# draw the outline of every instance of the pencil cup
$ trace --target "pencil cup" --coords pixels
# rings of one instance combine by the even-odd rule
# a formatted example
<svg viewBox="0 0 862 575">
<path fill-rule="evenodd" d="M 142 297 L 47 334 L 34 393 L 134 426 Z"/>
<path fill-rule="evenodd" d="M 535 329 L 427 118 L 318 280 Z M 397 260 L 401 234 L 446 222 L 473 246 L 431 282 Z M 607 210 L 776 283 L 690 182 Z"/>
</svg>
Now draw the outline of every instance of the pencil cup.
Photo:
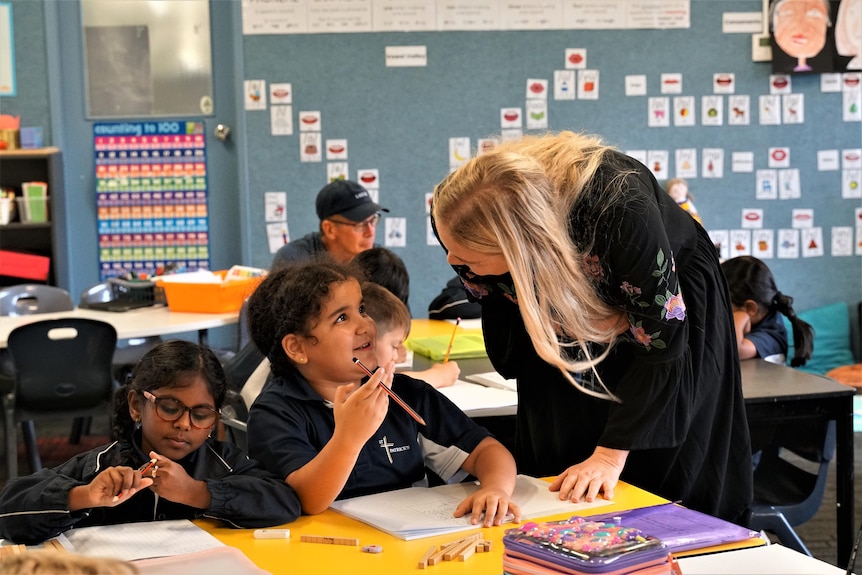
<svg viewBox="0 0 862 575">
<path fill-rule="evenodd" d="M 26 223 L 42 223 L 48 221 L 48 197 L 18 197 L 16 199 L 20 216 L 20 221 Z"/>
<path fill-rule="evenodd" d="M 12 202 L 10 198 L 4 197 L 0 197 L 0 225 L 5 225 L 9 223 L 11 219 L 12 209 Z"/>
</svg>

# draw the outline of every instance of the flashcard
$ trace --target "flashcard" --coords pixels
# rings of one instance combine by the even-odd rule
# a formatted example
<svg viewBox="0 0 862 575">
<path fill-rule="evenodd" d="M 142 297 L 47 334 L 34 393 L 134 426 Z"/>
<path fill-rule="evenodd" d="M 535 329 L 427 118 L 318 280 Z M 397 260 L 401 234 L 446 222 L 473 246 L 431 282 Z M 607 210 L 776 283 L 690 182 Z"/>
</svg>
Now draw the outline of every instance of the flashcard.
<svg viewBox="0 0 862 575">
<path fill-rule="evenodd" d="M 723 100 L 722 96 L 708 95 L 702 96 L 702 113 L 701 124 L 705 126 L 719 126 L 723 125 Z"/>
<path fill-rule="evenodd" d="M 754 171 L 754 154 L 751 152 L 732 152 L 731 157 L 731 171 L 735 173 L 750 173 Z"/>
<path fill-rule="evenodd" d="M 835 171 L 839 169 L 839 151 L 834 149 L 832 150 L 818 150 L 817 155 L 817 167 L 818 171 Z"/>
<path fill-rule="evenodd" d="M 713 75 L 713 94 L 733 94 L 735 90 L 735 74 L 731 73 L 717 73 Z"/>
<path fill-rule="evenodd" d="M 587 50 L 582 48 L 570 48 L 565 50 L 565 69 L 585 69 L 587 65 Z"/>
<path fill-rule="evenodd" d="M 862 168 L 862 149 L 856 148 L 858 149 L 846 149 L 842 151 L 842 168 L 848 169 L 849 168 Z"/>
<path fill-rule="evenodd" d="M 660 92 L 663 94 L 682 94 L 682 74 L 678 73 L 662 73 L 660 79 L 660 83 L 661 87 Z"/>
<path fill-rule="evenodd" d="M 769 94 L 774 95 L 788 94 L 792 92 L 792 83 L 791 76 L 786 74 L 773 74 L 769 76 Z"/>
<path fill-rule="evenodd" d="M 755 197 L 759 200 L 773 200 L 778 198 L 778 176 L 776 170 L 760 169 L 756 171 L 756 184 Z"/>
<path fill-rule="evenodd" d="M 470 137 L 454 137 L 449 139 L 449 160 L 450 166 L 460 166 L 467 162 L 470 158 Z"/>
<path fill-rule="evenodd" d="M 498 140 L 494 138 L 480 138 L 477 142 L 477 155 L 481 155 L 489 152 L 493 150 L 498 144 Z"/>
<path fill-rule="evenodd" d="M 758 209 L 748 208 L 742 210 L 741 219 L 741 227 L 747 229 L 757 229 L 762 228 L 763 220 L 763 209 Z"/>
<path fill-rule="evenodd" d="M 255 110 L 265 110 L 267 107 L 266 84 L 266 80 L 246 80 L 244 83 L 244 109 L 248 111 Z"/>
<path fill-rule="evenodd" d="M 778 258 L 787 259 L 794 259 L 799 257 L 799 229 L 779 229 L 778 233 L 777 254 Z"/>
<path fill-rule="evenodd" d="M 724 150 L 719 148 L 704 148 L 702 151 L 702 178 L 722 178 L 723 176 Z"/>
<path fill-rule="evenodd" d="M 387 217 L 385 220 L 385 227 L 384 246 L 389 248 L 396 247 L 406 247 L 406 218 L 400 217 Z"/>
<path fill-rule="evenodd" d="M 696 121 L 695 99 L 693 96 L 679 96 L 673 98 L 674 114 L 674 125 L 678 127 L 694 126 Z"/>
<path fill-rule="evenodd" d="M 813 209 L 807 208 L 803 209 L 799 208 L 800 209 L 793 209 L 791 213 L 791 224 L 793 229 L 810 228 L 814 226 L 814 214 Z"/>
<path fill-rule="evenodd" d="M 359 169 L 357 172 L 357 181 L 367 189 L 379 189 L 380 183 L 379 169 Z"/>
<path fill-rule="evenodd" d="M 697 152 L 696 148 L 688 148 L 684 149 L 675 149 L 675 177 L 680 178 L 696 178 L 698 173 L 697 166 Z"/>
<path fill-rule="evenodd" d="M 800 175 L 798 169 L 791 169 L 778 170 L 779 195 L 779 199 L 797 199 L 801 197 L 801 192 Z"/>
<path fill-rule="evenodd" d="M 845 90 L 842 94 L 843 102 L 843 112 L 842 119 L 846 122 L 857 122 L 862 120 L 862 90 L 858 89 L 849 91 Z"/>
<path fill-rule="evenodd" d="M 425 195 L 425 207 L 424 205 L 426 215 L 429 215 L 431 211 L 431 207 L 433 199 L 433 192 L 427 192 Z"/>
<path fill-rule="evenodd" d="M 625 96 L 645 96 L 647 93 L 647 75 L 627 75 L 625 78 Z"/>
<path fill-rule="evenodd" d="M 554 70 L 554 100 L 576 100 L 576 79 L 574 70 Z"/>
<path fill-rule="evenodd" d="M 293 135 L 293 129 L 292 106 L 288 105 L 272 105 L 270 109 L 271 115 L 270 119 L 271 127 L 271 135 L 276 136 L 280 136 Z"/>
<path fill-rule="evenodd" d="M 832 228 L 831 241 L 831 256 L 851 256 L 853 249 L 853 229 L 849 226 L 837 226 Z"/>
<path fill-rule="evenodd" d="M 348 160 L 348 144 L 346 139 L 326 139 L 326 156 L 327 160 Z"/>
<path fill-rule="evenodd" d="M 818 227 L 814 227 L 812 228 L 806 228 L 801 230 L 801 237 L 802 257 L 820 257 L 824 255 L 823 239 L 822 234 L 822 228 Z"/>
<path fill-rule="evenodd" d="M 272 191 L 264 193 L 264 213 L 266 222 L 286 221 L 286 192 L 280 191 Z"/>
<path fill-rule="evenodd" d="M 527 79 L 526 84 L 526 99 L 540 99 L 547 100 L 548 88 L 548 81 L 545 79 Z"/>
<path fill-rule="evenodd" d="M 842 90 L 841 73 L 822 73 L 820 76 L 820 88 L 822 93 L 826 93 L 841 92 Z"/>
<path fill-rule="evenodd" d="M 790 150 L 786 147 L 775 147 L 768 149 L 768 166 L 771 168 L 786 168 L 790 166 Z"/>
<path fill-rule="evenodd" d="M 669 107 L 670 103 L 668 97 L 650 97 L 648 100 L 648 127 L 669 127 L 670 123 L 669 112 Z"/>
<path fill-rule="evenodd" d="M 746 255 L 751 255 L 751 232 L 747 229 L 736 229 L 730 231 L 730 247 L 731 257 L 736 257 Z"/>
<path fill-rule="evenodd" d="M 862 73 L 856 72 L 850 72 L 842 74 L 842 91 L 847 92 L 851 92 L 859 90 L 862 85 Z"/>
<path fill-rule="evenodd" d="M 507 128 L 505 129 L 501 129 L 500 136 L 502 142 L 519 140 L 523 138 L 523 132 L 521 128 Z"/>
<path fill-rule="evenodd" d="M 287 222 L 268 223 L 266 225 L 266 233 L 269 251 L 272 254 L 276 253 L 279 248 L 290 241 Z"/>
<path fill-rule="evenodd" d="M 774 231 L 770 229 L 756 229 L 752 231 L 752 255 L 760 259 L 769 259 L 774 257 Z"/>
<path fill-rule="evenodd" d="M 424 219 L 426 219 L 426 245 L 431 246 L 438 246 L 440 245 L 439 241 L 434 233 L 432 225 L 430 215 Z"/>
<path fill-rule="evenodd" d="M 759 95 L 759 125 L 781 125 L 780 96 L 772 95 Z"/>
<path fill-rule="evenodd" d="M 720 260 L 725 260 L 730 258 L 730 247 L 729 234 L 728 230 L 710 230 L 708 233 L 719 254 Z"/>
<path fill-rule="evenodd" d="M 501 129 L 516 128 L 522 128 L 522 119 L 521 108 L 501 108 L 500 115 L 501 120 L 500 125 Z"/>
<path fill-rule="evenodd" d="M 349 170 L 347 162 L 327 162 L 327 182 L 331 182 L 339 180 L 345 180 L 348 178 Z"/>
<path fill-rule="evenodd" d="M 321 111 L 300 111 L 298 115 L 299 117 L 300 132 L 321 132 Z"/>
<path fill-rule="evenodd" d="M 526 100 L 526 129 L 547 129 L 548 127 L 547 101 L 538 99 Z"/>
<path fill-rule="evenodd" d="M 589 70 L 585 69 L 580 71 L 577 78 L 578 92 L 577 98 L 585 100 L 597 100 L 599 97 L 599 79 L 600 75 L 599 70 Z"/>
<path fill-rule="evenodd" d="M 728 125 L 750 125 L 750 96 L 746 95 L 732 95 L 728 97 Z"/>
<path fill-rule="evenodd" d="M 270 98 L 270 102 L 272 105 L 279 104 L 292 104 L 292 88 L 290 83 L 272 83 L 269 92 Z"/>
<path fill-rule="evenodd" d="M 844 169 L 842 172 L 842 189 L 841 197 L 844 199 L 855 199 L 862 198 L 862 169 Z"/>
<path fill-rule="evenodd" d="M 653 173 L 657 180 L 666 180 L 668 177 L 668 159 L 669 155 L 666 150 L 649 150 L 647 154 L 647 161 L 646 165 Z"/>
<path fill-rule="evenodd" d="M 783 112 L 782 119 L 784 124 L 800 124 L 804 123 L 804 94 L 794 93 L 796 94 L 787 94 L 782 96 Z"/>
<path fill-rule="evenodd" d="M 628 150 L 624 152 L 627 155 L 638 161 L 646 166 L 648 162 L 647 155 L 647 150 Z"/>
<path fill-rule="evenodd" d="M 308 132 L 300 134 L 300 162 L 322 162 L 322 136 L 320 132 Z"/>
</svg>

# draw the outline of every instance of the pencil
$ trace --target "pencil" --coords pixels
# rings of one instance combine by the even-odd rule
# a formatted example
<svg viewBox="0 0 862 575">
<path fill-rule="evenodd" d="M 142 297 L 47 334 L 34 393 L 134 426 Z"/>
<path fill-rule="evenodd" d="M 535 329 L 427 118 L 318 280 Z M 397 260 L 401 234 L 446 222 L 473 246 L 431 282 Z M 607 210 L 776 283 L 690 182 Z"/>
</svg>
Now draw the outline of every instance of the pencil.
<svg viewBox="0 0 862 575">
<path fill-rule="evenodd" d="M 460 323 L 461 319 L 459 316 L 456 320 L 454 328 L 448 345 L 446 353 L 444 358 L 443 363 L 447 363 L 453 346 L 455 337 L 457 333 L 458 327 Z"/>
<path fill-rule="evenodd" d="M 385 385 L 381 380 L 379 384 L 382 389 L 397 403 L 415 420 L 423 426 L 427 425 L 424 419 L 416 412 L 401 398 L 392 390 Z M 368 369 L 357 357 L 352 358 L 353 362 L 363 369 L 369 376 L 373 376 L 373 372 Z"/>
<path fill-rule="evenodd" d="M 138 470 L 141 474 L 143 476 L 146 472 L 150 470 L 155 463 L 157 462 L 157 458 L 151 458 L 148 462 L 142 465 Z"/>
</svg>

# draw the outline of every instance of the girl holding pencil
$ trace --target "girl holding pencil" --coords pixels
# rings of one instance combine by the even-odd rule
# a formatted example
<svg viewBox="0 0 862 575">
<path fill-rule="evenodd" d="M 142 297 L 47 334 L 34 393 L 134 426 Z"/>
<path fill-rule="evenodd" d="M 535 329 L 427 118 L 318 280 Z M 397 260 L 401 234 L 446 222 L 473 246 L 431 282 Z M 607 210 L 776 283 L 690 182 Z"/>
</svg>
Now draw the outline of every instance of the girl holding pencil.
<svg viewBox="0 0 862 575">
<path fill-rule="evenodd" d="M 509 513 L 519 520 L 520 510 L 510 498 L 515 485 L 516 471 L 513 457 L 503 446 L 430 385 L 402 374 L 393 374 L 393 363 L 378 367 L 376 356 L 377 326 L 366 313 L 361 287 L 362 274 L 354 268 L 325 258 L 298 263 L 270 274 L 248 300 L 249 330 L 254 342 L 269 359 L 274 378 L 253 404 L 247 425 L 250 454 L 262 460 L 298 492 L 304 513 L 315 514 L 325 510 L 334 500 L 427 484 L 426 466 L 445 481 L 455 482 L 471 474 L 480 480 L 481 489 L 460 503 L 453 516 L 469 516 L 473 524 L 499 525 Z"/>
<path fill-rule="evenodd" d="M 187 341 L 167 341 L 155 347 L 138 362 L 130 381 L 115 392 L 113 424 L 118 441 L 76 456 L 60 466 L 10 481 L 0 494 L 0 537 L 27 544 L 36 544 L 74 527 L 148 521 L 206 517 L 221 520 L 234 527 L 257 528 L 278 525 L 295 520 L 301 511 L 296 493 L 233 445 L 210 438 L 225 397 L 227 379 L 217 358 L 210 349 Z"/>
</svg>

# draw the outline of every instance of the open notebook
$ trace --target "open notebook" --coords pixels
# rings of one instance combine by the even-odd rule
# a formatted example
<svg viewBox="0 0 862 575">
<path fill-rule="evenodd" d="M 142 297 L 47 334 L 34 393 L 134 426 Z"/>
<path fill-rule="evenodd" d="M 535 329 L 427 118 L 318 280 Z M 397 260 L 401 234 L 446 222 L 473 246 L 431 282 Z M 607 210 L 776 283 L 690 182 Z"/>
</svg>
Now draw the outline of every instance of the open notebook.
<svg viewBox="0 0 862 575">
<path fill-rule="evenodd" d="M 517 381 L 514 379 L 507 379 L 495 371 L 487 372 L 468 375 L 464 377 L 465 380 L 485 386 L 513 391 L 517 391 Z"/>
<path fill-rule="evenodd" d="M 479 488 L 475 481 L 432 487 L 414 487 L 335 501 L 330 507 L 334 510 L 404 540 L 410 540 L 479 528 L 471 523 L 469 517 L 453 518 L 454 510 L 461 501 Z M 523 519 L 534 518 L 563 513 L 580 514 L 583 510 L 608 505 L 612 502 L 600 498 L 591 503 L 584 502 L 576 504 L 568 500 L 561 501 L 556 493 L 548 491 L 549 483 L 543 480 L 519 474 L 512 498 L 520 507 Z"/>
</svg>

